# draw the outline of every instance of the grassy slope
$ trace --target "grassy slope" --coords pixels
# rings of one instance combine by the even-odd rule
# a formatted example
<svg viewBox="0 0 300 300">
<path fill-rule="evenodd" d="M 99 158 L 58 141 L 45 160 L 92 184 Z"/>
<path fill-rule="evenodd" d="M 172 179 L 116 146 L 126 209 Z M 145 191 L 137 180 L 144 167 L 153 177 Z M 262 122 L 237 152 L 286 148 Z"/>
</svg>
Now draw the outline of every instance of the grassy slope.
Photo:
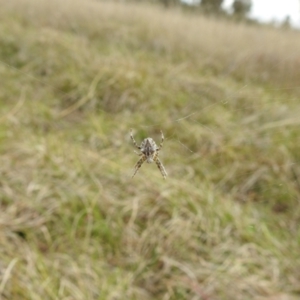
<svg viewBox="0 0 300 300">
<path fill-rule="evenodd" d="M 300 294 L 300 233 L 299 102 L 300 63 L 296 49 L 300 48 L 299 34 L 219 22 L 150 7 L 91 2 L 32 0 L 0 0 L 0 154 L 0 247 L 0 292 L 4 299 L 211 299 L 298 299 Z M 166 138 L 161 157 L 169 174 L 165 182 L 155 166 L 145 164 L 134 179 L 130 178 L 137 158 L 129 138 L 129 129 L 134 127 L 137 142 L 149 135 L 159 142 L 161 128 Z"/>
</svg>

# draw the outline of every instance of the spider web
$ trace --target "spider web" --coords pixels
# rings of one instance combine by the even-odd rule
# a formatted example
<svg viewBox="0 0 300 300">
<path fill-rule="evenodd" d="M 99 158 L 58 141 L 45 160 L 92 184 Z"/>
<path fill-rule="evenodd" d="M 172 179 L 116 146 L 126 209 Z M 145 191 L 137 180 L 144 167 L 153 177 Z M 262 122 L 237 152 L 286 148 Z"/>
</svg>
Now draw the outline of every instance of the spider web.
<svg viewBox="0 0 300 300">
<path fill-rule="evenodd" d="M 244 98 L 248 98 L 248 103 L 242 104 L 238 104 L 236 108 L 231 108 L 231 113 L 240 114 L 239 120 L 233 128 L 237 126 L 241 122 L 242 127 L 253 126 L 252 132 L 254 136 L 266 136 L 261 140 L 272 139 L 276 140 L 272 143 L 284 143 L 285 137 L 281 141 L 275 137 L 276 133 L 287 132 L 284 134 L 288 134 L 289 126 L 299 125 L 298 117 L 299 111 L 296 103 L 296 110 L 293 113 L 292 109 L 295 105 L 284 104 L 286 97 L 292 98 L 285 93 L 299 90 L 300 86 L 294 86 L 282 88 L 262 88 L 249 84 L 245 84 L 235 90 L 226 91 L 226 97 L 219 101 L 215 101 L 209 104 L 204 105 L 201 109 L 195 110 L 191 108 L 190 113 L 176 116 L 170 121 L 173 125 L 166 138 L 166 144 L 173 142 L 177 143 L 180 154 L 169 159 L 168 163 L 177 166 L 171 175 L 186 180 L 193 178 L 180 170 L 188 165 L 192 169 L 196 159 L 198 165 L 212 165 L 216 171 L 219 167 L 218 162 L 228 159 L 227 155 L 222 150 L 214 156 L 219 158 L 210 160 L 210 156 L 202 155 L 201 150 L 201 146 L 197 147 L 191 147 L 190 143 L 182 139 L 182 134 L 177 134 L 183 132 L 189 134 L 189 123 L 199 128 L 213 139 L 221 138 L 223 134 L 218 126 L 210 125 L 206 125 L 201 122 L 201 118 L 211 111 L 218 110 L 218 107 L 231 106 L 235 99 Z M 274 190 L 277 194 L 281 194 L 283 198 L 290 197 L 296 200 L 297 196 L 288 190 L 287 183 L 278 176 L 278 180 L 269 182 L 267 178 L 270 172 L 269 166 L 259 166 L 258 163 L 256 169 L 246 168 L 242 172 L 241 176 L 245 178 L 240 187 L 240 194 L 246 194 L 251 196 L 251 190 L 258 189 L 263 185 L 262 192 L 266 194 Z M 292 182 L 299 191 L 300 185 L 298 165 L 297 161 L 294 160 L 287 163 L 286 167 L 291 169 Z M 227 189 L 234 172 L 229 167 L 223 177 L 218 179 L 215 183 L 215 188 Z M 167 122 L 163 121 L 139 126 L 147 130 L 164 128 Z M 260 98 L 260 94 L 262 97 L 267 95 L 268 99 L 265 103 L 261 103 Z M 278 205 L 273 208 L 279 211 L 285 209 L 284 205 Z M 194 99 L 191 103 L 186 103 L 185 110 L 193 106 Z M 168 151 L 166 148 L 162 157 L 169 157 Z M 255 152 L 249 160 L 256 161 Z M 257 124 L 260 126 L 255 125 L 255 118 L 262 120 Z M 260 91 L 253 94 L 252 89 L 256 89 Z M 202 138 L 200 134 L 198 138 L 201 143 Z M 236 183 L 230 183 L 232 189 Z M 226 148 L 227 144 L 223 142 L 223 146 Z M 244 202 L 247 198 L 241 196 Z M 243 143 L 247 143 L 246 136 Z M 272 107 L 278 106 L 273 111 Z M 253 112 L 247 110 L 256 110 Z M 234 125 L 233 121 L 230 125 Z"/>
<path fill-rule="evenodd" d="M 289 197 L 294 199 L 289 204 L 292 211 L 292 204 L 300 200 L 289 185 L 294 185 L 294 190 L 300 191 L 300 180 L 299 157 L 287 154 L 292 145 L 280 146 L 288 140 L 287 134 L 296 144 L 298 136 L 290 134 L 288 128 L 298 124 L 299 106 L 287 92 L 300 90 L 300 85 L 283 88 L 270 88 L 259 84 L 239 82 L 229 75 L 212 76 L 194 81 L 196 92 L 191 90 L 191 97 L 184 98 L 184 102 L 163 111 L 158 107 L 152 111 L 144 111 L 137 106 L 134 111 L 126 112 L 129 120 L 127 130 L 118 118 L 118 112 L 99 110 L 96 115 L 103 117 L 110 122 L 104 151 L 100 150 L 94 158 L 100 163 L 90 171 L 91 181 L 109 183 L 104 189 L 109 192 L 108 201 L 104 202 L 99 191 L 99 199 L 90 199 L 97 204 L 96 208 L 109 220 L 114 218 L 108 205 L 116 203 L 115 211 L 122 210 L 126 227 L 141 241 L 145 236 L 145 248 L 148 253 L 148 240 L 157 233 L 149 230 L 149 237 L 144 235 L 143 225 L 150 219 L 150 227 L 157 221 L 158 212 L 162 219 L 158 224 L 166 224 L 167 235 L 174 235 L 167 227 L 173 220 L 175 226 L 186 219 L 186 231 L 194 221 L 196 230 L 193 234 L 202 243 L 202 231 L 210 226 L 202 226 L 197 219 L 211 209 L 215 210 L 212 226 L 222 226 L 222 220 L 217 217 L 222 213 L 226 219 L 227 210 L 218 211 L 218 202 L 224 200 L 222 196 L 243 201 L 259 199 L 263 205 L 269 195 L 279 194 L 274 198 L 284 201 Z M 143 165 L 132 180 L 134 165 L 141 158 L 134 153 L 135 149 L 130 138 L 131 127 L 138 146 L 145 138 L 150 137 L 159 145 L 161 140 L 160 129 L 165 136 L 163 148 L 158 155 L 168 174 L 165 181 L 155 163 Z M 84 95 L 61 111 L 57 122 L 71 119 L 87 102 L 97 84 L 98 74 L 91 83 Z M 40 78 L 0 60 L 0 64 L 6 66 L 20 75 L 32 79 L 31 81 L 47 86 L 63 98 L 71 98 L 74 92 L 65 92 L 52 85 L 45 79 Z M 26 90 L 21 89 L 19 99 L 8 114 L 14 115 L 22 109 L 26 96 Z M 111 175 L 108 171 L 96 178 L 102 172 L 101 164 L 111 159 L 116 166 Z M 240 226 L 228 215 L 227 233 L 221 237 L 225 239 L 235 225 Z M 79 141 L 80 152 L 88 151 L 91 144 Z M 288 182 L 279 175 L 283 169 L 291 177 Z M 169 216 L 172 212 L 180 214 L 179 222 Z M 278 148 L 275 154 L 268 152 L 272 143 Z M 89 160 L 82 160 L 81 169 L 88 168 Z M 143 204 L 151 213 L 144 218 Z M 259 209 L 252 209 L 249 214 L 260 214 Z M 189 210 L 196 216 L 190 223 Z M 250 230 L 257 230 L 260 225 L 254 223 Z M 237 238 L 237 243 L 244 243 L 242 235 Z M 65 186 L 75 176 L 66 177 Z M 83 138 L 88 139 L 91 133 L 87 131 Z M 89 124 L 89 130 L 100 128 Z M 81 185 L 82 179 L 81 174 L 76 180 Z M 207 207 L 202 209 L 202 198 L 207 197 L 203 203 Z M 199 200 L 199 209 L 192 204 Z M 89 213 L 84 221 L 89 225 Z M 109 225 L 104 231 L 115 229 Z M 208 268 L 216 266 L 208 261 Z M 93 207 L 86 203 L 87 210 Z M 153 95 L 162 99 L 164 95 Z M 277 211 L 286 209 L 278 206 Z M 259 216 L 251 219 L 259 221 Z M 290 103 L 284 103 L 288 97 Z M 83 191 L 89 190 L 89 184 Z M 86 216 L 81 213 L 74 216 Z M 272 257 L 266 249 L 266 255 Z M 137 119 L 130 116 L 139 115 Z M 211 246 L 204 245 L 206 250 Z M 280 132 L 276 138 L 275 132 Z M 212 234 L 212 249 L 214 243 Z M 99 103 L 104 99 L 98 98 Z M 165 205 L 169 206 L 165 212 Z M 187 88 L 186 95 L 190 94 Z M 211 190 L 217 191 L 214 195 Z M 124 140 L 119 140 L 120 135 Z M 181 200 L 185 201 L 183 206 Z"/>
<path fill-rule="evenodd" d="M 201 122 L 201 117 L 217 108 L 218 106 L 223 107 L 230 104 L 236 98 L 243 93 L 247 94 L 251 94 L 251 90 L 253 86 L 245 84 L 233 90 L 232 88 L 225 91 L 225 97 L 217 101 L 209 101 L 212 103 L 205 104 L 199 109 L 196 110 L 193 108 L 194 104 L 197 100 L 192 100 L 184 105 L 182 110 L 187 111 L 187 113 L 182 114 L 178 111 L 171 117 L 167 121 L 163 119 L 153 122 L 149 122 L 146 124 L 133 124 L 132 126 L 137 133 L 141 129 L 149 134 L 143 138 L 152 137 L 156 142 L 160 142 L 160 133 L 153 137 L 153 131 L 160 132 L 158 131 L 163 130 L 165 138 L 162 158 L 167 153 L 168 156 L 168 142 L 174 141 L 178 146 L 178 151 L 181 151 L 181 157 L 175 162 L 172 158 L 173 163 L 180 165 L 182 157 L 189 157 L 196 153 L 198 150 L 193 148 L 179 137 L 178 132 L 183 131 L 187 131 L 187 125 L 183 122 L 195 124 L 198 127 L 202 128 L 212 136 L 218 135 L 218 129 L 211 125 L 206 125 Z M 19 73 L 53 89 L 58 89 L 54 87 L 45 80 L 40 79 L 37 77 L 21 70 L 4 61 L 0 60 L 0 63 L 10 68 Z M 279 92 L 296 90 L 300 89 L 300 86 L 293 86 L 286 88 L 264 88 L 264 92 Z M 280 130 L 280 125 L 284 126 L 293 125 L 294 119 L 291 124 L 278 121 L 266 125 L 266 129 L 278 126 L 278 130 Z M 247 110 L 249 104 L 239 104 L 237 108 L 234 109 L 236 113 Z M 272 99 L 273 104 L 282 103 L 284 99 L 280 97 L 275 98 Z M 254 96 L 252 105 L 259 106 L 261 105 L 257 96 Z M 19 101 L 12 112 L 20 106 L 24 100 L 24 96 L 21 96 Z M 167 135 L 164 129 L 167 124 L 169 128 L 171 123 L 172 128 Z M 132 168 L 129 168 L 125 174 L 129 176 L 132 172 Z M 210 92 L 215 87 L 207 88 L 206 86 L 206 91 Z M 60 91 L 62 96 L 70 93 L 68 92 Z M 128 143 L 130 143 L 129 133 L 130 129 L 128 127 Z M 298 179 L 295 179 L 296 184 L 298 185 Z M 139 145 L 142 141 L 137 141 Z M 266 110 L 264 114 L 268 113 Z M 207 158 L 201 158 L 205 160 Z"/>
<path fill-rule="evenodd" d="M 216 115 L 211 117 L 211 122 L 206 121 L 204 116 L 220 109 L 220 116 L 226 111 L 225 107 L 231 107 L 230 112 L 232 115 L 242 113 L 239 119 L 244 118 L 249 119 L 244 122 L 252 125 L 255 121 L 251 120 L 255 115 L 247 114 L 248 110 L 262 106 L 259 96 L 267 94 L 274 95 L 278 92 L 280 95 L 267 101 L 272 101 L 273 106 L 284 103 L 284 93 L 300 89 L 300 86 L 293 86 L 285 88 L 262 88 L 257 85 L 251 84 L 239 84 L 235 82 L 228 89 L 221 84 L 220 88 L 222 92 L 220 100 L 210 99 L 206 96 L 202 97 L 200 94 L 198 99 L 193 98 L 172 114 L 167 120 L 158 116 L 151 121 L 141 124 L 133 123 L 132 126 L 137 134 L 141 129 L 146 135 L 141 138 L 152 137 L 158 144 L 160 140 L 160 134 L 156 134 L 162 129 L 165 137 L 164 146 L 160 154 L 160 157 L 170 177 L 179 178 L 186 175 L 189 171 L 181 171 L 186 167 L 192 168 L 196 158 L 198 160 L 197 164 L 202 165 L 204 162 L 212 165 L 216 170 L 218 167 L 218 163 L 210 159 L 209 155 L 207 156 L 202 153 L 199 144 L 202 140 L 202 135 L 206 136 L 206 143 L 208 138 L 217 140 L 223 137 Z M 270 108 L 265 109 L 263 106 L 257 118 L 266 119 L 265 125 L 261 128 L 254 128 L 258 132 L 265 132 L 269 129 L 280 131 L 283 127 L 297 125 L 296 116 L 286 119 L 279 115 L 277 119 L 273 116 L 273 121 L 268 120 L 267 116 L 270 112 Z M 57 88 L 37 77 L 19 69 L 4 61 L 0 61 L 0 63 L 12 69 L 22 75 L 30 78 L 37 82 L 57 90 Z M 258 173 L 254 170 L 252 175 L 250 171 L 244 171 L 250 176 L 243 186 L 245 190 L 263 175 Z M 293 182 L 300 190 L 300 182 L 297 167 L 297 161 L 290 162 L 293 178 Z M 216 187 L 225 186 L 226 180 L 230 179 L 230 170 L 227 171 L 229 175 L 225 175 L 216 183 Z M 133 166 L 129 166 L 119 175 L 131 178 L 133 170 Z M 197 136 L 191 132 L 190 125 L 194 128 L 202 128 L 201 133 Z M 20 96 L 20 100 L 12 111 L 12 113 L 19 108 L 24 100 L 24 96 Z M 74 107 L 68 108 L 65 113 L 75 111 L 82 103 L 77 103 Z M 129 133 L 131 128 L 128 128 L 128 132 L 124 138 L 128 143 L 128 148 L 131 148 Z M 212 93 L 215 87 L 211 87 L 203 86 L 207 94 Z M 282 109 L 289 113 L 286 115 L 293 115 L 288 104 Z M 219 158 L 215 160 L 222 160 L 223 152 L 220 151 L 213 156 Z M 168 146 L 170 143 L 175 143 L 171 154 Z M 248 98 L 245 104 L 241 101 L 237 106 L 236 102 L 244 98 Z M 68 92 L 60 91 L 62 96 L 70 93 Z M 265 190 L 273 188 L 271 185 L 265 186 Z M 253 88 L 260 92 L 252 93 Z M 225 75 L 220 82 L 226 81 Z M 143 141 L 136 139 L 138 144 Z M 227 146 L 225 141 L 221 146 Z M 210 78 L 206 81 L 210 84 Z M 113 117 L 111 113 L 107 117 Z M 136 177 L 141 173 L 140 169 Z M 197 139 L 199 143 L 194 143 Z M 144 175 L 146 170 L 142 170 Z M 95 78 L 95 84 L 98 82 Z M 87 101 L 84 97 L 83 101 Z M 185 134 L 186 138 L 182 138 Z"/>
</svg>

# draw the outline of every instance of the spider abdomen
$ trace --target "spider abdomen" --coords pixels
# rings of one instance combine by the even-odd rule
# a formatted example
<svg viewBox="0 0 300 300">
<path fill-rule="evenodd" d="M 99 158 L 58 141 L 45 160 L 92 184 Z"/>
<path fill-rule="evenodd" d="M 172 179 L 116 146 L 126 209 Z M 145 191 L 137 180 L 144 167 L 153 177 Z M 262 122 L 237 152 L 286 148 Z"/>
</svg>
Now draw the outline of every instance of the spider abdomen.
<svg viewBox="0 0 300 300">
<path fill-rule="evenodd" d="M 157 151 L 157 146 L 153 139 L 151 138 L 145 138 L 141 145 L 141 151 L 147 158 L 147 160 L 149 163 L 148 158 L 152 158 L 153 154 Z"/>
</svg>

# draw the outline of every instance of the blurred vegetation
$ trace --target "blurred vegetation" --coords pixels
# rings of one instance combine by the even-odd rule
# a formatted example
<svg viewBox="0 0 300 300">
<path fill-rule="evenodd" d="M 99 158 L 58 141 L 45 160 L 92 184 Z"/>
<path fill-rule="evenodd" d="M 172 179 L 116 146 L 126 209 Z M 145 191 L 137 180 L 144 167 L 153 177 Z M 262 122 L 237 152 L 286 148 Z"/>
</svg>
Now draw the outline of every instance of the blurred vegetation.
<svg viewBox="0 0 300 300">
<path fill-rule="evenodd" d="M 299 105 L 300 60 L 296 49 L 300 48 L 299 32 L 252 26 L 185 13 L 176 9 L 167 10 L 147 3 L 142 4 L 71 0 L 9 0 L 0 0 L 0 161 L 0 294 L 2 299 L 26 300 L 145 299 L 197 299 L 216 300 L 249 299 L 286 300 L 299 299 L 300 265 L 300 168 Z M 170 177 L 164 180 L 156 166 L 146 163 L 132 180 L 133 166 L 138 159 L 128 135 L 132 127 L 138 144 L 148 136 L 159 142 L 161 129 L 166 137 L 160 157 Z"/>
<path fill-rule="evenodd" d="M 251 0 L 234 0 L 233 4 L 232 5 L 233 11 L 233 15 L 238 17 L 241 18 L 246 18 L 247 14 L 250 12 L 251 8 L 252 5 Z"/>
<path fill-rule="evenodd" d="M 203 12 L 210 13 L 220 13 L 222 10 L 222 6 L 223 0 L 202 0 L 200 3 L 200 7 L 205 11 Z"/>
<path fill-rule="evenodd" d="M 176 6 L 188 9 L 191 11 L 200 13 L 208 15 L 213 15 L 218 17 L 229 18 L 240 21 L 243 20 L 245 21 L 248 20 L 247 16 L 251 9 L 252 4 L 252 0 L 234 0 L 231 6 L 232 12 L 225 10 L 223 6 L 225 0 L 203 0 L 199 1 L 195 0 L 194 1 L 190 0 L 146 0 L 142 0 L 142 2 L 157 3 L 161 4 L 165 7 L 168 8 Z M 257 22 L 259 21 L 250 20 L 253 22 Z M 141 2 L 141 0 L 136 0 L 137 2 Z"/>
</svg>

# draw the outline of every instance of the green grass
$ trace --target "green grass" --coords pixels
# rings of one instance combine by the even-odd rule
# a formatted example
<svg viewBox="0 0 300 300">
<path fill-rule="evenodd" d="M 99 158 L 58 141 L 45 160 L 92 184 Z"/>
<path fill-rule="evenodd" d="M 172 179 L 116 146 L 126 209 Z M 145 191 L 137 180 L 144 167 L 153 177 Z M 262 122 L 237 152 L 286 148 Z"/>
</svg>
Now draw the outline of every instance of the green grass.
<svg viewBox="0 0 300 300">
<path fill-rule="evenodd" d="M 0 299 L 28 300 L 131 299 L 242 299 L 298 299 L 300 295 L 300 228 L 300 173 L 299 102 L 300 62 L 294 49 L 299 49 L 299 33 L 209 19 L 175 10 L 166 10 L 154 6 L 88 1 L 0 0 L 0 175 Z M 144 164 L 133 180 L 131 176 L 137 159 L 129 134 L 132 127 L 138 144 L 148 135 L 159 143 L 161 129 L 166 137 L 160 157 L 169 175 L 165 181 L 155 165 Z"/>
</svg>

